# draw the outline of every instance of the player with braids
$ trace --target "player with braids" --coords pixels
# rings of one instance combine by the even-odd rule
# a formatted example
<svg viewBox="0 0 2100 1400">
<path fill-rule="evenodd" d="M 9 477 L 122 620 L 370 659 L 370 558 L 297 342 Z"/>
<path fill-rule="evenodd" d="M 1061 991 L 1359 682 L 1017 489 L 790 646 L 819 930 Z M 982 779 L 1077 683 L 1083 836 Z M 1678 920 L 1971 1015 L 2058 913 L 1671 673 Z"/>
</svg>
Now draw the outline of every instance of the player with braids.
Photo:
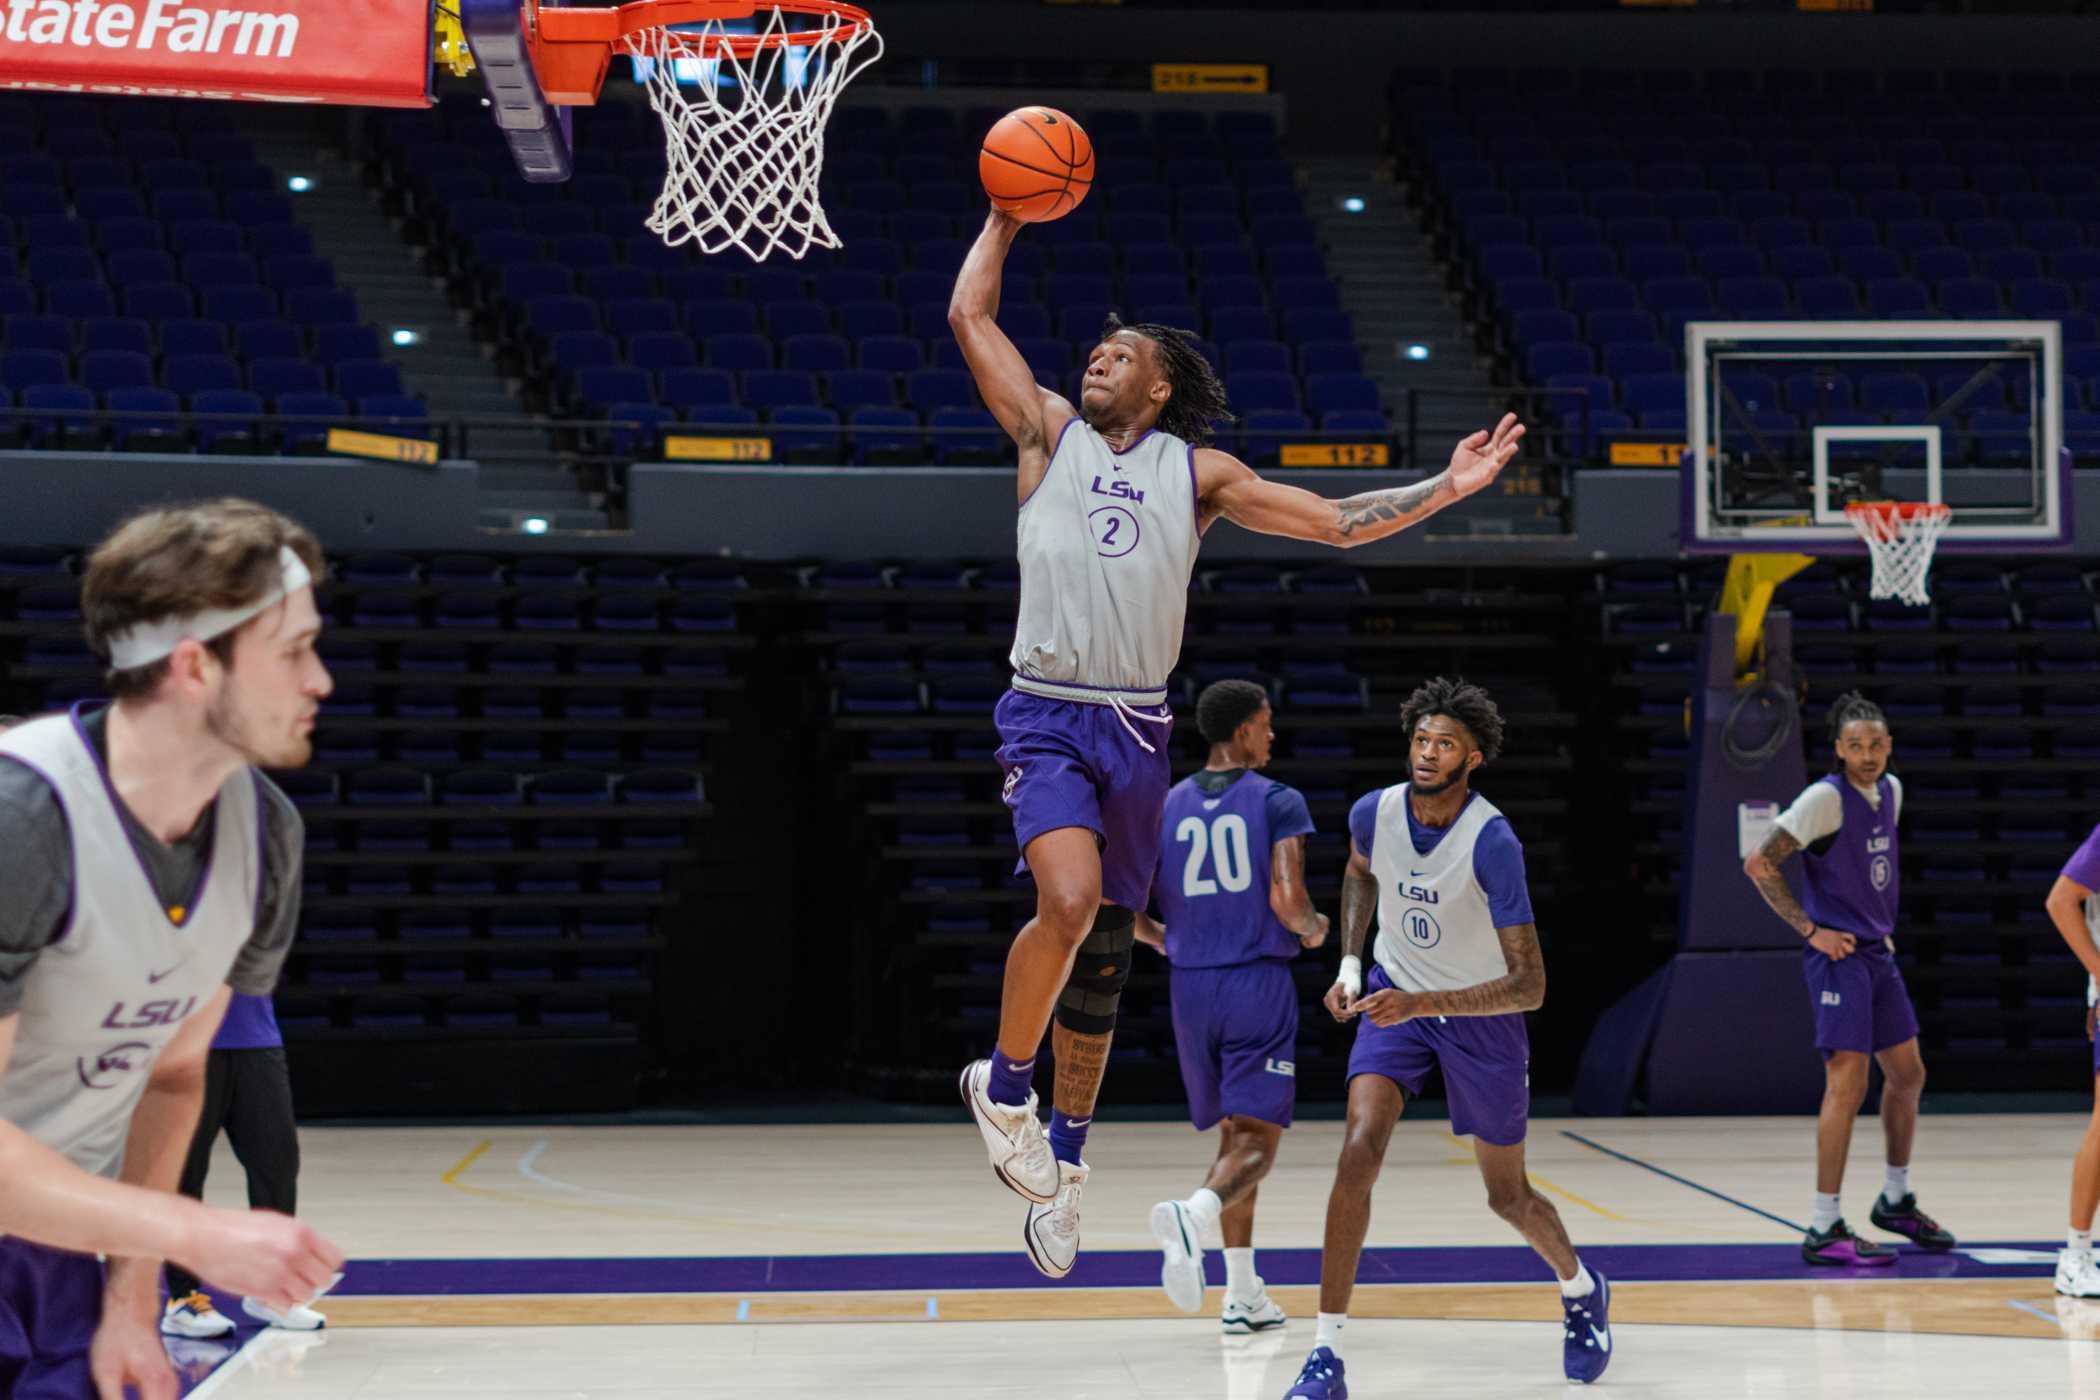
<svg viewBox="0 0 2100 1400">
<path fill-rule="evenodd" d="M 1899 886 L 1897 829 L 1903 801 L 1902 783 L 1887 770 L 1893 745 L 1884 711 L 1857 691 L 1837 698 L 1829 716 L 1834 770 L 1804 790 L 1743 868 L 1770 908 L 1803 938 L 1804 972 L 1816 1024 L 1815 1043 L 1826 1064 L 1826 1087 L 1818 1119 L 1816 1198 L 1802 1253 L 1810 1265 L 1891 1267 L 1897 1255 L 1884 1245 L 1855 1236 L 1840 1216 L 1841 1188 L 1853 1127 L 1868 1088 L 1870 1055 L 1885 1073 L 1881 1112 L 1887 1150 L 1885 1182 L 1870 1211 L 1870 1223 L 1932 1252 L 1953 1249 L 1955 1238 L 1919 1209 L 1907 1179 L 1925 1072 L 1918 1041 L 1918 1023 L 1892 948 Z M 1780 867 L 1797 852 L 1803 853 L 1806 898 L 1797 901 Z"/>
<path fill-rule="evenodd" d="M 1157 419 L 1160 431 L 1202 448 L 1210 443 L 1217 427 L 1233 420 L 1223 381 L 1198 347 L 1197 339 L 1191 332 L 1155 323 L 1125 323 L 1113 312 L 1108 316 L 1100 338 L 1106 343 L 1124 330 L 1151 341 L 1160 374 L 1172 391 Z"/>
<path fill-rule="evenodd" d="M 1416 483 L 1334 500 L 1260 477 L 1229 453 L 1205 444 L 1228 405 L 1187 332 L 1110 320 L 1089 354 L 1078 405 L 1042 385 L 996 321 L 1006 253 L 1023 225 L 995 208 L 960 271 L 948 319 L 986 405 L 1017 445 L 1018 557 L 1022 576 L 1010 690 L 995 711 L 1005 789 L 1023 869 L 1037 886 L 1036 914 L 1017 935 L 1007 961 L 995 1052 L 963 1068 L 959 1086 L 1002 1182 L 1031 1203 L 1030 1238 L 1050 1229 L 1065 1242 L 1076 1242 L 1086 1126 L 1092 1119 L 1141 911 L 1160 855 L 1162 812 L 1170 782 L 1167 683 L 1178 662 L 1190 579 L 1204 531 L 1221 518 L 1250 530 L 1345 548 L 1389 536 L 1488 486 L 1519 450 L 1524 430 L 1512 415 L 1458 443 L 1446 469 Z M 1056 1059 L 1055 1119 L 1045 1134 L 1030 1082 L 1046 1030 Z"/>
</svg>

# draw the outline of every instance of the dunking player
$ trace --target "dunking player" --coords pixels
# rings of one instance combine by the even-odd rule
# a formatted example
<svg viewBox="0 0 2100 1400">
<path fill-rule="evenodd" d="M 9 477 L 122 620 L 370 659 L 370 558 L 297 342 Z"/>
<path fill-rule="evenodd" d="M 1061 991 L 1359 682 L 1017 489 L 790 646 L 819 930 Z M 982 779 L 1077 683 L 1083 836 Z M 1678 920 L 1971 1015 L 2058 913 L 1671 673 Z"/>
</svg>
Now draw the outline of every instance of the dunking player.
<svg viewBox="0 0 2100 1400">
<path fill-rule="evenodd" d="M 2062 937 L 2089 972 L 2086 1025 L 2089 1041 L 2095 1037 L 2095 1001 L 2100 995 L 2100 893 L 2100 826 L 2096 826 L 2063 868 L 2047 898 L 2046 909 Z M 2100 1298 L 2100 1270 L 2092 1254 L 2092 1222 L 2100 1197 L 2100 1041 L 2094 1049 L 2095 1105 L 2073 1164 L 2067 1240 L 2056 1267 L 2055 1288 L 2058 1293 L 2079 1298 Z"/>
<path fill-rule="evenodd" d="M 1455 1134 L 1471 1135 L 1491 1210 L 1518 1230 L 1558 1278 L 1564 1306 L 1564 1373 L 1569 1380 L 1594 1382 L 1611 1361 L 1610 1282 L 1582 1265 L 1554 1206 L 1531 1186 L 1524 1165 L 1529 1107 L 1528 1036 L 1522 1014 L 1543 1004 L 1545 975 L 1520 846 L 1504 815 L 1469 787 L 1472 773 L 1499 755 L 1504 721 L 1488 693 L 1462 680 L 1436 678 L 1417 688 L 1402 708 L 1402 728 L 1410 737 L 1409 782 L 1370 792 L 1353 805 L 1349 818 L 1351 853 L 1342 890 L 1340 971 L 1324 1002 L 1338 1021 L 1363 1016 L 1349 1062 L 1345 1136 L 1327 1212 L 1315 1346 L 1285 1400 L 1347 1400 L 1341 1336 L 1369 1221 L 1371 1191 L 1408 1096 L 1419 1093 L 1433 1062 L 1442 1070 Z M 1378 931 L 1368 978 L 1360 964 L 1375 907 Z"/>
<path fill-rule="evenodd" d="M 1853 1128 L 1868 1087 L 1870 1055 L 1885 1073 L 1880 1111 L 1886 1143 L 1886 1176 L 1870 1212 L 1870 1223 L 1934 1252 L 1954 1248 L 1955 1238 L 1919 1209 L 1907 1178 L 1925 1071 L 1919 1048 L 1917 1020 L 1892 949 L 1900 883 L 1897 832 L 1903 800 L 1902 784 L 1888 769 L 1893 742 L 1883 711 L 1854 691 L 1838 698 L 1829 717 L 1836 769 L 1803 791 L 1744 868 L 1771 909 L 1804 939 L 1804 973 L 1816 1021 L 1815 1043 L 1826 1064 L 1826 1088 L 1818 1119 L 1816 1200 L 1802 1250 L 1807 1263 L 1834 1266 L 1891 1266 L 1897 1257 L 1884 1245 L 1855 1236 L 1840 1216 L 1840 1194 Z M 1779 868 L 1797 851 L 1804 852 L 1806 902 L 1797 902 Z"/>
<path fill-rule="evenodd" d="M 1335 501 L 1261 478 L 1229 454 L 1204 445 L 1227 406 L 1220 382 L 1186 331 L 1110 320 L 1089 359 L 1079 408 L 1040 386 L 996 321 L 1005 253 L 1021 225 L 995 210 L 963 263 L 948 316 L 984 401 L 1018 447 L 1020 597 L 1011 689 L 996 708 L 1005 789 L 1024 866 L 1037 884 L 1036 914 L 1016 937 L 1007 960 L 997 1049 L 964 1069 L 960 1084 L 1001 1181 L 1034 1204 L 1068 1212 L 1075 1232 L 1085 1127 L 1091 1120 L 1128 967 L 1136 910 L 1143 907 L 1159 852 L 1161 811 L 1168 783 L 1166 682 L 1178 659 L 1190 576 L 1203 530 L 1220 517 L 1251 530 L 1345 547 L 1392 535 L 1491 483 L 1519 448 L 1523 430 L 1512 415 L 1459 443 L 1446 470 L 1419 483 Z M 1057 1082 L 1051 1137 L 1045 1137 L 1029 1081 L 1054 1008 Z"/>
<path fill-rule="evenodd" d="M 1139 915 L 1137 937 L 1165 952 L 1172 967 L 1171 996 L 1177 1055 L 1194 1125 L 1200 1132 L 1221 1124 L 1218 1153 L 1202 1187 L 1186 1199 L 1155 1204 L 1150 1225 L 1163 1250 L 1162 1286 L 1178 1308 L 1195 1313 L 1203 1300 L 1202 1234 L 1221 1229 L 1228 1277 L 1221 1321 L 1226 1332 L 1250 1333 L 1281 1327 L 1287 1319 L 1255 1273 L 1252 1234 L 1256 1191 L 1270 1170 L 1294 1107 L 1298 1000 L 1289 965 L 1300 950 L 1322 946 L 1330 921 L 1314 909 L 1304 882 L 1305 836 L 1315 830 L 1303 795 L 1284 784 L 1255 776 L 1269 761 L 1273 739 L 1271 706 L 1261 685 L 1226 679 L 1207 687 L 1197 701 L 1197 726 L 1211 746 L 1206 767 L 1169 790 L 1161 830 L 1163 853 L 1153 889 L 1165 926 Z"/>
<path fill-rule="evenodd" d="M 147 1400 L 172 1400 L 176 1386 L 155 1323 L 163 1258 L 282 1310 L 314 1298 L 341 1266 L 341 1251 L 284 1215 L 210 1209 L 173 1193 L 199 1112 L 207 1051 L 232 991 L 269 992 L 296 922 L 302 844 L 298 814 L 257 767 L 304 764 L 315 710 L 331 684 L 312 646 L 320 625 L 310 586 L 322 563 L 314 538 L 283 516 L 242 501 L 147 511 L 123 524 L 90 557 L 82 589 L 88 641 L 106 661 L 113 704 L 27 722 L 0 736 L 0 1012 L 0 1382 L 0 1393 L 25 1397 L 120 1396 L 128 1382 Z"/>
</svg>

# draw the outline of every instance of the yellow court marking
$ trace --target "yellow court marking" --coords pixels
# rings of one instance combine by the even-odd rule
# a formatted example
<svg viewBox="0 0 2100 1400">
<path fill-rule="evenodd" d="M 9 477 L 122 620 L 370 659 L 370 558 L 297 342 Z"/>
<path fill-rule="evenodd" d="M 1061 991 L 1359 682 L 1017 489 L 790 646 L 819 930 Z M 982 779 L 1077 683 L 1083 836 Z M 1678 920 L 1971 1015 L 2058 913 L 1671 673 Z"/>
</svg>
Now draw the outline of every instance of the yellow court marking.
<svg viewBox="0 0 2100 1400">
<path fill-rule="evenodd" d="M 1618 1214 L 1560 1186 L 1527 1167 L 1527 1178 L 1535 1185 L 1593 1212 L 1602 1218 L 1621 1223 L 1633 1223 L 1631 1218 Z M 1447 1129 L 1444 1134 L 1449 1140 L 1462 1146 L 1468 1146 L 1467 1140 L 1452 1133 Z"/>
<path fill-rule="evenodd" d="M 1184 1319 L 1154 1288 L 1060 1288 L 941 1291 L 935 1311 L 924 1291 L 866 1293 L 481 1295 L 330 1297 L 330 1327 L 503 1327 L 780 1324 L 859 1322 L 908 1323 Z M 1983 1336 L 2091 1344 L 2100 1334 L 2100 1305 L 2053 1297 L 2046 1276 L 2016 1279 L 1719 1281 L 1614 1284 L 1614 1322 L 1620 1326 L 1760 1327 L 1789 1330 Z M 1360 1285 L 1349 1309 L 1353 1318 L 1558 1323 L 1562 1315 L 1557 1291 L 1542 1279 L 1540 1283 L 1473 1285 Z M 1317 1307 L 1317 1290 L 1310 1286 L 1271 1287 L 1276 1300 L 1296 1315 L 1310 1316 Z"/>
<path fill-rule="evenodd" d="M 459 1162 L 440 1176 L 441 1183 L 448 1185 L 455 1185 L 458 1177 L 491 1148 L 493 1140 L 483 1140 L 472 1149 Z"/>
</svg>

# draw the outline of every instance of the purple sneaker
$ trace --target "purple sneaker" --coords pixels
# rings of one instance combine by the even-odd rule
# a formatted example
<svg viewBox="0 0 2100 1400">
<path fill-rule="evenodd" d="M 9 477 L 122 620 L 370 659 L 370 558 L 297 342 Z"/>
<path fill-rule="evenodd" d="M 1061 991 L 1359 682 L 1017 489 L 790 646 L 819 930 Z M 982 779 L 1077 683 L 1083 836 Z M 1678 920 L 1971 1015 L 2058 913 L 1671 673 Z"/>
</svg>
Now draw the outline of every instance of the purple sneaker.
<svg viewBox="0 0 2100 1400">
<path fill-rule="evenodd" d="M 1918 1209 L 1915 1194 L 1911 1192 L 1895 1205 L 1888 1204 L 1884 1195 L 1877 1195 L 1870 1214 L 1870 1222 L 1879 1229 L 1903 1236 L 1923 1251 L 1941 1252 L 1953 1249 L 1957 1241 L 1952 1234 Z"/>
<path fill-rule="evenodd" d="M 1344 1378 L 1344 1363 L 1328 1347 L 1317 1347 L 1310 1353 L 1295 1384 L 1286 1394 L 1283 1400 L 1347 1400 L 1348 1391 Z"/>
<path fill-rule="evenodd" d="M 1857 1238 L 1840 1219 L 1826 1231 L 1807 1230 L 1802 1245 L 1803 1260 L 1812 1265 L 1834 1267 L 1889 1267 L 1896 1263 L 1896 1254 L 1880 1244 Z"/>
</svg>

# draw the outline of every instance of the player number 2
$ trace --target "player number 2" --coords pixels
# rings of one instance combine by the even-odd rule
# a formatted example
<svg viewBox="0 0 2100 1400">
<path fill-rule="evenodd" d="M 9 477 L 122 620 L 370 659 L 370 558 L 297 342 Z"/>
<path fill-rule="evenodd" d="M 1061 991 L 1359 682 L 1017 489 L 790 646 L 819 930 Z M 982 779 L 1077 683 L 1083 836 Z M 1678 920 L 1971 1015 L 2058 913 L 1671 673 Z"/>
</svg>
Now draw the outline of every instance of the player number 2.
<svg viewBox="0 0 2100 1400">
<path fill-rule="evenodd" d="M 1249 837 L 1245 820 L 1240 815 L 1229 813 L 1216 818 L 1208 827 L 1200 817 L 1186 817 L 1176 830 L 1176 841 L 1191 843 L 1184 871 L 1184 894 L 1188 897 L 1215 894 L 1221 888 L 1234 894 L 1248 889 L 1252 881 Z M 1215 853 L 1214 879 L 1204 877 L 1203 868 L 1214 849 Z"/>
</svg>

